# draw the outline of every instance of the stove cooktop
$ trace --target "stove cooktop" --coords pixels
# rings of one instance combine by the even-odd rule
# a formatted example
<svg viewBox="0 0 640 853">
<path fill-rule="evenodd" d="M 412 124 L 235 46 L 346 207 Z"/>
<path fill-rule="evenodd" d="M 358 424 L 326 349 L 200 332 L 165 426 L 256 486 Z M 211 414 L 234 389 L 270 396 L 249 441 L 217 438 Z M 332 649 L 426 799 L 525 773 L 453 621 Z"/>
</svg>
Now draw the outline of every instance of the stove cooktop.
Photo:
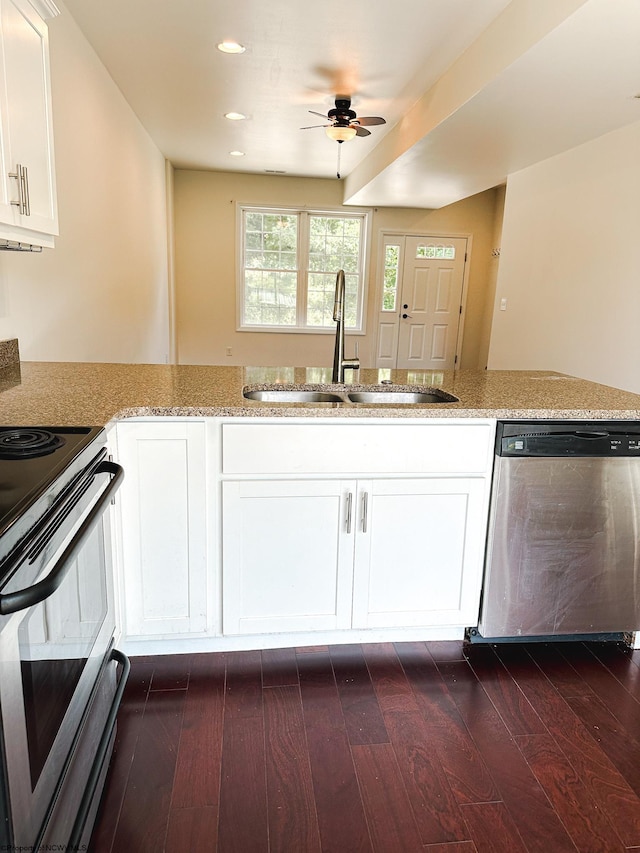
<svg viewBox="0 0 640 853">
<path fill-rule="evenodd" d="M 17 544 L 47 511 L 72 480 L 99 454 L 106 441 L 104 429 L 100 427 L 0 427 L 0 571 L 4 559 Z"/>
</svg>

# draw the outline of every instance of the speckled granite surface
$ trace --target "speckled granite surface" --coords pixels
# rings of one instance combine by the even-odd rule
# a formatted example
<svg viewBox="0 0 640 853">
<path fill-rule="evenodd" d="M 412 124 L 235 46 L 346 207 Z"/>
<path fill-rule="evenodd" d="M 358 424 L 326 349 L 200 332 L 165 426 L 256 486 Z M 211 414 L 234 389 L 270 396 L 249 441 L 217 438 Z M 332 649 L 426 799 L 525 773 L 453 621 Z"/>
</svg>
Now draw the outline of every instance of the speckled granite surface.
<svg viewBox="0 0 640 853">
<path fill-rule="evenodd" d="M 1 340 L 0 343 L 0 369 L 5 367 L 17 365 L 20 361 L 18 339 L 14 338 L 15 339 Z"/>
<path fill-rule="evenodd" d="M 246 385 L 256 388 L 272 383 L 315 386 L 330 382 L 330 368 L 274 368 L 27 362 L 16 365 L 0 369 L 0 422 L 5 425 L 103 425 L 114 419 L 141 416 L 184 416 L 387 417 L 432 418 L 463 417 L 612 419 L 640 419 L 640 396 L 551 372 L 497 371 L 421 372 L 361 370 L 349 387 L 377 384 L 389 377 L 395 385 L 442 388 L 460 399 L 455 403 L 386 406 L 340 403 L 273 404 L 250 401 L 241 396 Z M 344 386 L 327 386 L 344 390 Z"/>
</svg>

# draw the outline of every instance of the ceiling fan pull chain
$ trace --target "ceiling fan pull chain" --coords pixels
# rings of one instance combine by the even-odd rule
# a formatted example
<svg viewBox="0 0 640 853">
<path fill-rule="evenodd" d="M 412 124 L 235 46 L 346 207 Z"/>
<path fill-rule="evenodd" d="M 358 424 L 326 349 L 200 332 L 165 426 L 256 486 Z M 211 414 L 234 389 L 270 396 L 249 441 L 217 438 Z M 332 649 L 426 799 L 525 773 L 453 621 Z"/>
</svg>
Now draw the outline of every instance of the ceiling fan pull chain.
<svg viewBox="0 0 640 853">
<path fill-rule="evenodd" d="M 342 143 L 338 142 L 338 146 L 337 167 L 337 178 L 339 179 L 341 178 L 340 171 L 341 148 L 341 144 Z"/>
</svg>

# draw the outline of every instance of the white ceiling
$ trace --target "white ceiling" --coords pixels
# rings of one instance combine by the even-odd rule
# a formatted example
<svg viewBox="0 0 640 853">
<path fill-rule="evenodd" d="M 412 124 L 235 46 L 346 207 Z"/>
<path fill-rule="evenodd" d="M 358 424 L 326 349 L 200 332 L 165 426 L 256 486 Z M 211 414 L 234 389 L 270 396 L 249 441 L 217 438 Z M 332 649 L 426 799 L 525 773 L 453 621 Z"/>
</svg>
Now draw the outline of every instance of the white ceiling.
<svg viewBox="0 0 640 853">
<path fill-rule="evenodd" d="M 337 94 L 350 95 L 357 114 L 385 116 L 387 125 L 371 128 L 371 136 L 340 145 L 346 202 L 358 204 L 438 207 L 502 182 L 509 173 L 640 118 L 640 15 L 639 0 L 326 0 L 317 6 L 296 0 L 64 0 L 67 7 L 160 150 L 177 167 L 335 178 L 338 147 L 321 129 L 299 130 L 317 121 L 307 110 L 327 113 Z M 248 48 L 243 55 L 229 56 L 216 51 L 217 42 L 234 38 Z M 247 114 L 247 121 L 231 122 L 223 117 L 229 110 Z M 233 149 L 245 151 L 243 158 L 229 156 Z"/>
</svg>

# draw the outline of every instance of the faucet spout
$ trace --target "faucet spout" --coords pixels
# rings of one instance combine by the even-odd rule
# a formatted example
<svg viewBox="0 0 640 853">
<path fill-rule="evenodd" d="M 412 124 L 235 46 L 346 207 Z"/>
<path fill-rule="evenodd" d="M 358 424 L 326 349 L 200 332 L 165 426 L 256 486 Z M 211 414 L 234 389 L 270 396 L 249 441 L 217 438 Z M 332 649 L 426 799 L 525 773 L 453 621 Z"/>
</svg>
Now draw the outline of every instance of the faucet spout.
<svg viewBox="0 0 640 853">
<path fill-rule="evenodd" d="M 344 359 L 344 352 L 345 343 L 344 320 L 345 282 L 344 269 L 337 272 L 334 304 L 333 319 L 337 322 L 334 352 L 332 382 L 342 384 L 344 383 L 344 373 L 345 369 L 355 370 L 360 368 L 360 363 L 358 358 L 350 359 Z"/>
</svg>

